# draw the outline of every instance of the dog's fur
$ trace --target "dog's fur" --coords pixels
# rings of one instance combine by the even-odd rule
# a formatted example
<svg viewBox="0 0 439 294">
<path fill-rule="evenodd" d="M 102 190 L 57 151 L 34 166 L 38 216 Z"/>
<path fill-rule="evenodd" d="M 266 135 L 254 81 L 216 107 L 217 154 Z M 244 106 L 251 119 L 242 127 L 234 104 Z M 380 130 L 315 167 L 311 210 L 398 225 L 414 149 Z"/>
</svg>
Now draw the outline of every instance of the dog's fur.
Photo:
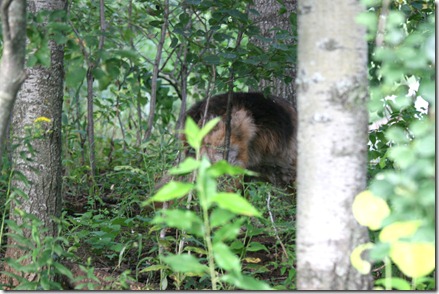
<svg viewBox="0 0 439 294">
<path fill-rule="evenodd" d="M 228 161 L 233 164 L 258 172 L 261 179 L 272 183 L 280 187 L 291 187 L 295 180 L 296 172 L 297 144 L 296 136 L 297 130 L 297 112 L 286 100 L 273 96 L 265 96 L 260 92 L 253 93 L 233 93 L 231 101 L 231 130 L 229 156 Z M 207 102 L 208 106 L 206 120 L 216 117 L 220 117 L 222 121 L 204 138 L 202 152 L 207 155 L 213 162 L 223 159 L 223 153 L 225 146 L 227 106 L 228 94 L 222 94 L 210 98 L 209 102 L 205 99 L 195 104 L 187 111 L 187 115 L 201 126 Z M 180 137 L 185 143 L 185 135 Z"/>
</svg>

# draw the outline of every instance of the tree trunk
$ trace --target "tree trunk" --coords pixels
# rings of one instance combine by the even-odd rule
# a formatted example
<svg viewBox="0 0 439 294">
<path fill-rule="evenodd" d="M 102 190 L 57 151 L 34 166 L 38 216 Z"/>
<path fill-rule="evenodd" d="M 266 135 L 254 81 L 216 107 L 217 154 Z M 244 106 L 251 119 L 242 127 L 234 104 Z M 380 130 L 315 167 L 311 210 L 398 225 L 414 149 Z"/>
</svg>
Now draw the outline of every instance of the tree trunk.
<svg viewBox="0 0 439 294">
<path fill-rule="evenodd" d="M 13 179 L 13 186 L 28 195 L 29 199 L 23 199 L 17 195 L 11 202 L 9 219 L 20 225 L 25 221 L 14 209 L 18 209 L 33 215 L 42 221 L 45 228 L 48 228 L 47 235 L 54 235 L 56 231 L 56 225 L 52 217 L 59 217 L 61 213 L 61 186 L 62 182 L 61 149 L 61 119 L 63 96 L 63 80 L 64 76 L 63 63 L 64 52 L 63 45 L 57 45 L 54 41 L 49 41 L 49 45 L 51 65 L 48 69 L 39 65 L 27 70 L 28 76 L 19 93 L 13 112 L 13 118 L 11 128 L 11 136 L 14 143 L 19 145 L 13 152 L 14 169 L 24 175 L 28 182 Z M 42 11 L 62 10 L 66 8 L 66 0 L 39 1 L 28 1 L 28 8 L 31 13 L 36 13 Z M 24 252 L 19 249 L 15 240 L 8 238 L 8 247 L 4 257 L 15 259 L 23 256 Z M 31 153 L 28 147 L 22 140 L 30 140 L 33 152 Z M 2 281 L 14 285 L 18 282 L 10 280 L 4 276 Z M 26 276 L 27 280 L 32 280 L 38 273 L 33 273 Z M 26 128 L 32 129 L 32 134 L 38 138 L 30 138 Z M 5 265 L 5 271 L 14 272 L 11 268 Z M 23 236 L 30 236 L 30 231 L 25 231 Z M 43 24 L 41 29 L 45 29 Z"/>
<path fill-rule="evenodd" d="M 297 177 L 298 189 L 297 262 L 297 289 L 302 290 L 349 290 L 370 289 L 370 276 L 359 274 L 350 263 L 350 254 L 357 245 L 367 242 L 369 232 L 355 221 L 352 212 L 352 203 L 355 195 L 366 188 L 368 112 L 366 107 L 367 95 L 367 44 L 365 40 L 365 29 L 356 23 L 355 18 L 362 10 L 360 2 L 355 0 L 339 0 L 333 1 L 301 0 L 298 6 L 299 43 L 298 48 L 298 109 L 299 119 L 298 142 L 298 173 Z"/>
<path fill-rule="evenodd" d="M 6 1 L 0 1 L 0 12 L 2 23 L 3 51 L 0 66 L 0 156 L 0 168 L 1 170 L 3 153 L 5 145 L 6 130 L 14 104 L 16 99 L 17 93 L 25 78 L 24 64 L 25 58 L 26 24 L 26 1 L 22 0 L 17 0 L 9 3 Z"/>
<path fill-rule="evenodd" d="M 149 113 L 147 130 L 145 131 L 144 140 L 148 139 L 152 133 L 154 121 L 155 111 L 156 105 L 157 95 L 158 75 L 160 71 L 160 66 L 164 43 L 167 35 L 168 28 L 169 6 L 169 0 L 164 0 L 163 6 L 164 12 L 163 23 L 161 29 L 161 33 L 158 45 L 157 46 L 157 51 L 154 63 L 152 76 L 151 79 L 151 91 L 150 108 Z"/>
<path fill-rule="evenodd" d="M 277 0 L 255 0 L 253 8 L 259 13 L 259 17 L 251 13 L 251 16 L 254 22 L 259 28 L 263 36 L 269 38 L 275 38 L 276 31 L 272 28 L 277 28 L 288 31 L 293 35 L 290 19 L 290 14 L 296 12 L 296 0 L 287 0 L 283 2 L 286 9 L 286 13 L 280 14 L 279 13 L 282 6 Z M 280 79 L 274 78 L 270 80 L 261 80 L 259 83 L 259 89 L 255 89 L 253 90 L 263 91 L 266 87 L 270 88 L 273 95 L 285 98 L 295 105 L 296 101 L 296 91 L 294 83 L 286 83 Z M 250 41 L 259 47 L 267 49 L 268 45 L 266 42 L 254 38 Z M 293 81 L 296 77 L 296 72 L 294 69 L 287 72 L 290 75 Z M 288 44 L 291 45 L 292 41 Z"/>
</svg>

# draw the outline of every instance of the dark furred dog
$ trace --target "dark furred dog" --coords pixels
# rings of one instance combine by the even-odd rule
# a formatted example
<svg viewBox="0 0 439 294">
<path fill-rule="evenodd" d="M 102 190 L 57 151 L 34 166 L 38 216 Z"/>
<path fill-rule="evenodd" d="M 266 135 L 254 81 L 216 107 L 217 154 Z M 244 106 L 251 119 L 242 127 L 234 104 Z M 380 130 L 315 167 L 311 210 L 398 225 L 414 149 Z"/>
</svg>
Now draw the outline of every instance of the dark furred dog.
<svg viewBox="0 0 439 294">
<path fill-rule="evenodd" d="M 265 96 L 261 93 L 255 92 L 253 93 L 233 93 L 231 103 L 231 130 L 229 156 L 230 163 L 258 172 L 262 180 L 268 181 L 280 187 L 286 187 L 294 183 L 296 174 L 297 143 L 296 139 L 297 127 L 297 112 L 286 100 L 273 96 Z M 206 117 L 206 121 L 219 116 L 222 121 L 204 138 L 202 152 L 208 155 L 212 163 L 223 158 L 223 151 L 225 147 L 226 117 L 228 94 L 222 94 L 210 98 Z M 193 120 L 201 126 L 205 110 L 207 98 L 195 104 L 186 112 Z M 185 143 L 184 134 L 181 138 Z"/>
</svg>

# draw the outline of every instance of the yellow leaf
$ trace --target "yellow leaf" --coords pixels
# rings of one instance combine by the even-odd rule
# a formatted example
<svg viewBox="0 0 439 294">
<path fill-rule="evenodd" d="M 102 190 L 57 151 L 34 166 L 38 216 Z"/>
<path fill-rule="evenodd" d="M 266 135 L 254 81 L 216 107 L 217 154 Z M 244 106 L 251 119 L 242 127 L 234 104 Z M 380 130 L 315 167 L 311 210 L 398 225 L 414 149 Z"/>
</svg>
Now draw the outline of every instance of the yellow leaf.
<svg viewBox="0 0 439 294">
<path fill-rule="evenodd" d="M 249 263 L 254 263 L 254 264 L 262 262 L 261 261 L 261 259 L 260 258 L 248 257 L 247 257 L 243 259 L 245 260 L 245 261 Z"/>
<path fill-rule="evenodd" d="M 412 236 L 414 234 L 421 224 L 421 221 L 417 220 L 412 221 L 396 222 L 395 222 L 385 227 L 381 232 L 379 236 L 380 241 L 383 242 L 387 242 L 391 243 L 397 241 L 401 238 L 408 237 Z"/>
<path fill-rule="evenodd" d="M 352 265 L 362 274 L 367 274 L 370 272 L 371 268 L 371 264 L 367 261 L 361 258 L 361 255 L 364 251 L 373 247 L 373 243 L 369 243 L 358 245 L 353 251 L 350 256 L 350 260 Z"/>
<path fill-rule="evenodd" d="M 392 244 L 390 251 L 390 257 L 393 261 L 404 274 L 408 276 L 413 278 L 417 278 L 422 277 L 427 275 L 435 269 L 435 247 L 433 243 L 426 243 L 428 242 L 420 243 L 396 242 Z"/>
<path fill-rule="evenodd" d="M 368 226 L 372 230 L 376 230 L 381 228 L 381 224 L 384 219 L 390 214 L 390 210 L 388 205 L 383 199 L 372 194 L 372 191 L 366 190 L 357 195 L 353 203 L 352 208 L 354 216 L 359 223 L 364 226 Z"/>
</svg>

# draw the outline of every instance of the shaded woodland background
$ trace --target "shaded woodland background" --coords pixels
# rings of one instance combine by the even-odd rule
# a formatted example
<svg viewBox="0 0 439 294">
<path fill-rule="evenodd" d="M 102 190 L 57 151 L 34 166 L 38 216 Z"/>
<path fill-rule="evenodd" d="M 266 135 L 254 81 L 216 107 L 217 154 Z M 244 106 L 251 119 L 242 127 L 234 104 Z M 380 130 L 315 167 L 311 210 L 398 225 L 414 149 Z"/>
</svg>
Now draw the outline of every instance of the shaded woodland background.
<svg viewBox="0 0 439 294">
<path fill-rule="evenodd" d="M 211 209 L 210 221 L 219 225 L 211 230 L 224 239 L 223 245 L 210 248 L 205 236 L 199 236 L 197 211 L 192 203 L 182 201 L 181 206 L 191 208 L 182 214 L 172 211 L 166 215 L 157 213 L 153 204 L 148 202 L 156 184 L 174 164 L 180 149 L 176 135 L 184 126 L 184 112 L 195 101 L 218 93 L 257 90 L 278 95 L 297 105 L 296 76 L 298 65 L 298 15 L 306 10 L 307 4 L 294 1 L 212 1 L 206 0 L 164 1 L 60 1 L 3 1 L 1 46 L 3 50 L 2 61 L 6 60 L 10 37 L 5 32 L 6 6 L 27 5 L 26 28 L 26 78 L 9 117 L 6 106 L 0 113 L 8 122 L 7 135 L 1 139 L 2 159 L 0 184 L 2 225 L 1 231 L 2 289 L 62 289 L 183 289 L 238 289 L 297 289 L 296 212 L 295 198 L 264 183 L 250 183 L 243 193 L 263 217 L 252 218 Z M 369 140 L 368 145 L 367 188 L 361 212 L 353 211 L 361 225 L 369 227 L 370 243 L 359 249 L 368 251 L 367 263 L 359 255 L 351 257 L 352 267 L 373 278 L 375 288 L 435 290 L 434 268 L 435 240 L 435 98 L 435 1 L 361 1 L 366 9 L 356 19 L 367 28 Z M 0 84 L 12 73 L 1 63 Z M 333 10 L 342 11 L 343 1 L 332 1 Z M 215 261 L 214 274 L 206 268 L 211 259 Z M 24 30 L 19 40 L 24 47 Z M 172 258 L 184 253 L 185 259 Z"/>
</svg>

